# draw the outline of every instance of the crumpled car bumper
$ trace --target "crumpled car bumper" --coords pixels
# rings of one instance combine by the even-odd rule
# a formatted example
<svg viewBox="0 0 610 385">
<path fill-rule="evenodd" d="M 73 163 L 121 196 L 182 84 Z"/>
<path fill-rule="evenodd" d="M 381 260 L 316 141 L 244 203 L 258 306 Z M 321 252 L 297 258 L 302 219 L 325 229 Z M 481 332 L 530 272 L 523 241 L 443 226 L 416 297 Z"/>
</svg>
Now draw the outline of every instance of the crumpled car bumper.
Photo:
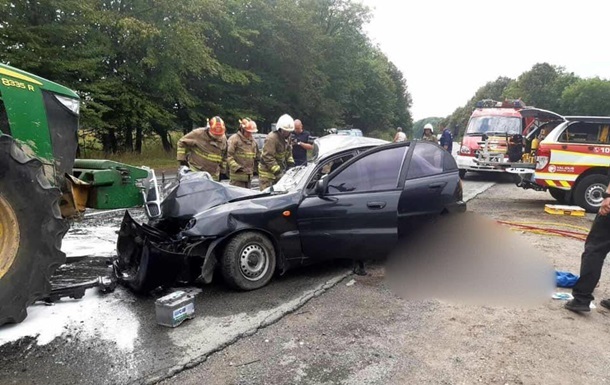
<svg viewBox="0 0 610 385">
<path fill-rule="evenodd" d="M 159 286 L 189 279 L 190 277 L 185 277 L 184 272 L 194 265 L 200 265 L 200 261 L 193 261 L 194 258 L 181 251 L 178 243 L 172 241 L 168 235 L 153 227 L 145 224 L 140 225 L 132 218 L 128 211 L 126 211 L 118 236 L 117 247 L 118 256 L 113 265 L 114 271 L 119 282 L 138 292 L 147 292 Z"/>
</svg>

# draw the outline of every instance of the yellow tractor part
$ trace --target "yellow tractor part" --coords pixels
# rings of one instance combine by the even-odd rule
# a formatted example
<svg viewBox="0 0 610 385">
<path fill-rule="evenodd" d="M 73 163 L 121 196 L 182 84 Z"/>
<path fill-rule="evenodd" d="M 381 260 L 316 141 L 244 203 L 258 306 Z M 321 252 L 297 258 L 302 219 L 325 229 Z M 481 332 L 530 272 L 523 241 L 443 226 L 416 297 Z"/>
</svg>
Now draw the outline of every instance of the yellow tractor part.
<svg viewBox="0 0 610 385">
<path fill-rule="evenodd" d="M 0 194 L 0 279 L 8 272 L 12 265 L 18 252 L 20 239 L 20 232 L 19 225 L 16 214 L 7 200 Z"/>
</svg>

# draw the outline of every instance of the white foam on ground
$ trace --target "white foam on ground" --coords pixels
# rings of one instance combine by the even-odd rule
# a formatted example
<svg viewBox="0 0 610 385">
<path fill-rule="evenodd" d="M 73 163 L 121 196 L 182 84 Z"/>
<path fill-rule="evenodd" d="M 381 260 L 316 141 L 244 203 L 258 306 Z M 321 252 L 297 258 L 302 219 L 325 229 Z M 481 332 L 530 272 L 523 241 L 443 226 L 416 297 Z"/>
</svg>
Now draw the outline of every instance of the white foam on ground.
<svg viewBox="0 0 610 385">
<path fill-rule="evenodd" d="M 84 298 L 79 300 L 63 299 L 52 307 L 38 302 L 28 308 L 28 316 L 21 324 L 0 326 L 0 345 L 15 341 L 28 336 L 37 338 L 37 345 L 46 345 L 56 338 L 69 334 L 81 340 L 92 339 L 99 339 L 115 343 L 120 350 L 133 351 L 138 334 L 140 324 L 130 305 L 136 299 L 119 287 L 114 293 L 103 296 L 94 289 L 87 290 Z"/>
<path fill-rule="evenodd" d="M 71 229 L 62 241 L 62 251 L 66 253 L 67 257 L 84 256 L 106 257 L 116 255 L 116 246 L 118 226 L 87 226 L 87 227 Z"/>
</svg>

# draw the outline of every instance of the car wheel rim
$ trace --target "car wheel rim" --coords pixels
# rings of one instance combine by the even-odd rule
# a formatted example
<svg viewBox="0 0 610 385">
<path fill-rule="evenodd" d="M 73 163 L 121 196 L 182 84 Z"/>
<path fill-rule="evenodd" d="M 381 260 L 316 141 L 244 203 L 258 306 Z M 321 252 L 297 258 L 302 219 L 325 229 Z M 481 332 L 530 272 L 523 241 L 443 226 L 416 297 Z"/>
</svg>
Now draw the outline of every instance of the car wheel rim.
<svg viewBox="0 0 610 385">
<path fill-rule="evenodd" d="M 267 254 L 264 248 L 257 244 L 250 244 L 243 248 L 240 257 L 240 271 L 244 278 L 251 281 L 256 281 L 265 275 L 268 269 L 268 259 Z"/>
<path fill-rule="evenodd" d="M 16 214 L 6 199 L 0 196 L 0 279 L 8 272 L 16 257 L 19 246 L 20 237 L 20 233 Z"/>
<path fill-rule="evenodd" d="M 603 199 L 602 193 L 607 189 L 603 184 L 593 184 L 586 189 L 585 195 L 585 199 L 588 204 L 595 207 L 601 206 Z"/>
</svg>

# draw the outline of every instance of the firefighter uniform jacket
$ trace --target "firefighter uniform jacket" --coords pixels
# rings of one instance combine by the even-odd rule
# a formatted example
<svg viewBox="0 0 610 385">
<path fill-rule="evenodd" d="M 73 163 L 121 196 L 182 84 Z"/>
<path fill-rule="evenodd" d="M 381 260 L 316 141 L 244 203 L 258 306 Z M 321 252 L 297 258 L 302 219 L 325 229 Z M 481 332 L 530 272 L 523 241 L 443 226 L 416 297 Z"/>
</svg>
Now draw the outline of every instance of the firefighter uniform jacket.
<svg viewBox="0 0 610 385">
<path fill-rule="evenodd" d="M 257 143 L 253 138 L 249 139 L 239 132 L 230 137 L 228 141 L 227 160 L 229 168 L 230 179 L 237 181 L 247 182 L 252 179 L 256 160 L 259 158 L 259 152 Z"/>
<path fill-rule="evenodd" d="M 218 181 L 220 177 L 220 171 L 226 169 L 227 138 L 224 135 L 218 139 L 210 135 L 207 128 L 197 128 L 184 136 L 177 142 L 177 160 L 182 161 L 187 160 L 191 171 L 204 171 L 210 173 L 213 179 Z"/>
<path fill-rule="evenodd" d="M 286 171 L 289 166 L 294 166 L 294 161 L 292 155 L 292 147 L 281 135 L 277 130 L 267 135 L 263 148 L 260 162 L 258 167 L 259 173 L 259 177 L 263 179 L 275 180 L 277 176 Z"/>
</svg>

